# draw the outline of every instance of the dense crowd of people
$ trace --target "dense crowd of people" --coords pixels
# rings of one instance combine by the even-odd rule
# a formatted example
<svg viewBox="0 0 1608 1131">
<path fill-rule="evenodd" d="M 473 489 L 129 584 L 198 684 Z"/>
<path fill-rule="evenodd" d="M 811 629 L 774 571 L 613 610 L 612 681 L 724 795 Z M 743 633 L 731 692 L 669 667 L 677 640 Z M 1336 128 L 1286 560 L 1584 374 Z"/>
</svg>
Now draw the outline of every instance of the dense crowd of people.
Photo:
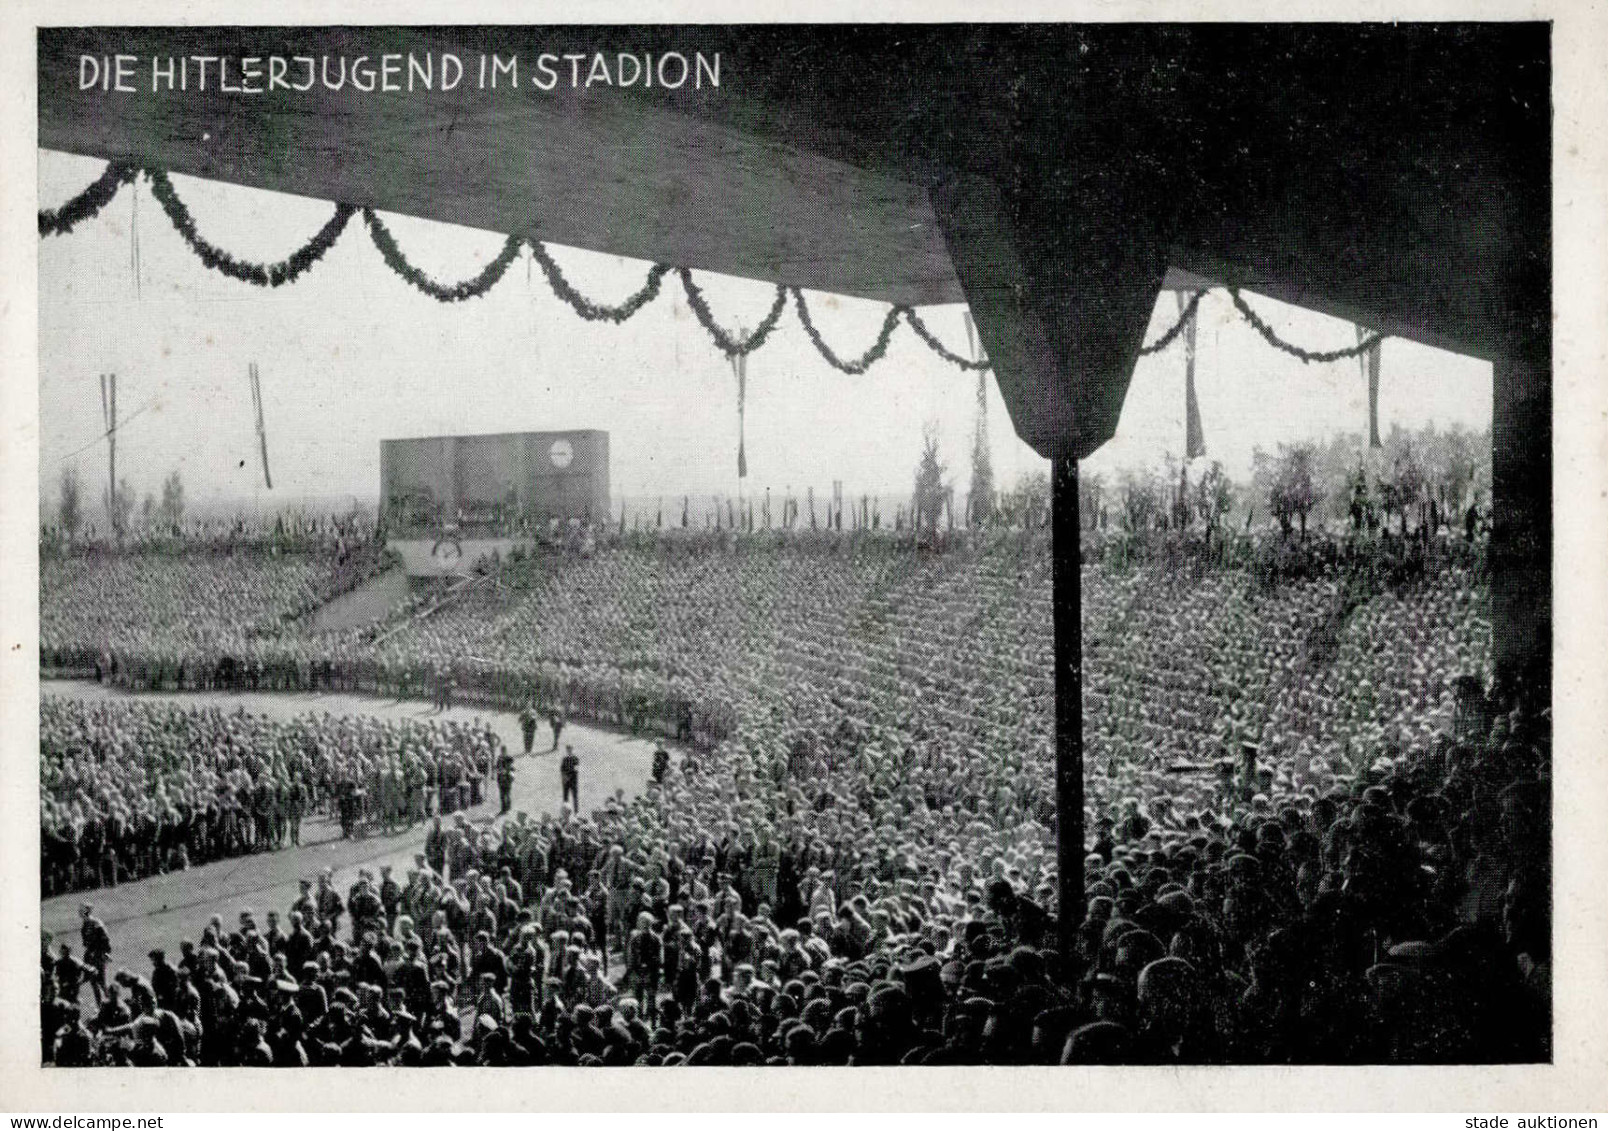
<svg viewBox="0 0 1608 1131">
<path fill-rule="evenodd" d="M 107 886 L 229 857 L 299 845 L 301 820 L 313 814 L 338 814 L 346 836 L 369 823 L 386 832 L 420 823 L 431 812 L 450 813 L 480 804 L 486 779 L 502 753 L 500 739 L 489 725 L 307 714 L 284 722 L 245 712 L 134 700 L 91 702 L 45 695 L 40 708 L 41 878 L 44 895 Z"/>
<path fill-rule="evenodd" d="M 245 663 L 271 653 L 263 645 L 294 633 L 299 620 L 333 597 L 362 583 L 389 564 L 384 548 L 369 542 L 350 547 L 338 540 L 335 546 L 286 551 L 277 546 L 199 543 L 114 550 L 92 546 L 40 557 L 40 664 L 44 671 L 89 672 L 131 688 L 212 686 L 222 661 Z"/>
<path fill-rule="evenodd" d="M 81 522 L 70 532 L 58 521 L 41 526 L 39 543 L 41 556 L 127 552 L 151 549 L 188 554 L 197 550 L 234 551 L 253 548 L 290 553 L 333 553 L 339 557 L 381 542 L 381 532 L 374 511 L 355 507 L 345 514 L 292 507 L 273 512 L 197 515 L 184 515 L 181 502 L 178 521 L 173 523 L 171 513 L 152 507 L 152 512 L 130 515 L 122 529 Z"/>
<path fill-rule="evenodd" d="M 1270 587 L 1243 571 L 1085 568 L 1086 902 L 1073 958 L 1057 955 L 1050 561 L 1046 540 L 1031 531 L 949 553 L 918 553 L 872 542 L 673 553 L 630 546 L 509 566 L 433 616 L 403 621 L 376 642 L 357 633 L 296 641 L 309 657 L 444 674 L 467 692 L 481 684 L 518 703 L 567 698 L 571 713 L 625 724 L 667 689 L 723 719 L 727 731 L 660 765 L 644 793 L 593 812 L 442 822 L 405 878 L 361 877 L 340 896 L 331 885 L 270 922 L 215 923 L 173 962 L 96 980 L 109 963 L 51 951 L 41 973 L 47 1059 L 56 1063 L 350 1064 L 790 1064 L 1496 1060 L 1544 1058 L 1548 1031 L 1548 721 L 1483 685 L 1491 648 L 1480 577 L 1456 563 L 1359 596 L 1346 577 L 1320 570 Z"/>
</svg>

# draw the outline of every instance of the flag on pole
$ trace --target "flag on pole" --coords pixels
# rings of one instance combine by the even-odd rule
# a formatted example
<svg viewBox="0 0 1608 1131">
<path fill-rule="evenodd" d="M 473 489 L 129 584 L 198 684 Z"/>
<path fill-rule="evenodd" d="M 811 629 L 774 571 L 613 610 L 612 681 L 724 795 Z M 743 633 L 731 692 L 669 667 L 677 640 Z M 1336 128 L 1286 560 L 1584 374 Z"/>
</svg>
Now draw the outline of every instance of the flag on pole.
<svg viewBox="0 0 1608 1131">
<path fill-rule="evenodd" d="M 745 447 L 746 360 L 746 355 L 738 355 L 730 359 L 738 384 L 739 436 L 739 449 L 737 462 L 739 479 L 748 477 Z"/>
<path fill-rule="evenodd" d="M 1205 456 L 1206 450 L 1195 382 L 1196 358 L 1196 337 L 1199 308 L 1197 304 L 1185 330 L 1186 396 L 1186 459 L 1193 459 Z M 1175 295 L 1181 315 L 1187 307 L 1189 300 L 1183 291 L 1176 291 Z"/>
</svg>

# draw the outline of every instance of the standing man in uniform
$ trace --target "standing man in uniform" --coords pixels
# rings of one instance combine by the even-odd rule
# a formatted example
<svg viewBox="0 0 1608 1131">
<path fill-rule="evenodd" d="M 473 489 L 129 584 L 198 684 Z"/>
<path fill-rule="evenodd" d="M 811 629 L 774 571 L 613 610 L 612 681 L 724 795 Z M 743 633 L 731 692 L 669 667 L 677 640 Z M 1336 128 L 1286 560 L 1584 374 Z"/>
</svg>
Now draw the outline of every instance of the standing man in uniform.
<svg viewBox="0 0 1608 1131">
<path fill-rule="evenodd" d="M 560 763 L 562 793 L 561 802 L 573 802 L 574 812 L 579 813 L 578 779 L 579 759 L 575 754 L 572 745 L 565 745 L 565 754 Z"/>
<path fill-rule="evenodd" d="M 354 835 L 359 814 L 359 802 L 360 789 L 349 772 L 343 775 L 339 788 L 339 818 L 343 839 L 351 839 Z"/>
<path fill-rule="evenodd" d="M 332 885 L 333 873 L 332 869 L 326 867 L 319 876 L 318 887 L 315 898 L 320 920 L 324 924 L 330 939 L 335 936 L 339 921 L 346 909 L 338 893 Z"/>
<path fill-rule="evenodd" d="M 287 779 L 282 793 L 286 823 L 290 845 L 300 847 L 300 828 L 307 800 L 305 788 L 299 772 L 292 772 Z"/>
<path fill-rule="evenodd" d="M 537 724 L 536 716 L 528 701 L 522 708 L 519 714 L 519 719 L 525 755 L 530 755 L 532 751 Z"/>
<path fill-rule="evenodd" d="M 550 752 L 556 752 L 559 747 L 561 734 L 565 724 L 565 717 L 563 711 L 557 707 L 548 712 L 548 720 L 553 733 L 553 745 Z"/>
<path fill-rule="evenodd" d="M 500 804 L 499 815 L 506 815 L 511 809 L 511 797 L 514 778 L 514 760 L 512 755 L 504 749 L 497 761 L 497 781 L 500 797 Z"/>
<path fill-rule="evenodd" d="M 106 972 L 112 947 L 109 935 L 103 922 L 93 914 L 93 905 L 86 903 L 81 906 L 81 940 L 84 964 L 87 968 L 88 979 L 98 1004 L 106 997 Z"/>
</svg>

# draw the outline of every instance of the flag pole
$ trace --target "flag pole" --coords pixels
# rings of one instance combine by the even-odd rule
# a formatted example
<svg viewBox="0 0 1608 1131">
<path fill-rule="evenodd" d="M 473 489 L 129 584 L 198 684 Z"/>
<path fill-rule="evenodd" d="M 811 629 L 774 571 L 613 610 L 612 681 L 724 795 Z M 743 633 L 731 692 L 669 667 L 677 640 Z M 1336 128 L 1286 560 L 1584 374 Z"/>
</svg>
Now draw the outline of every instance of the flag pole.
<svg viewBox="0 0 1608 1131">
<path fill-rule="evenodd" d="M 1185 330 L 1186 421 L 1186 461 L 1205 456 L 1206 452 L 1196 386 L 1196 349 L 1199 303 L 1190 314 L 1188 324 Z M 1181 289 L 1175 295 L 1181 315 L 1187 309 L 1189 300 Z"/>
<path fill-rule="evenodd" d="M 737 486 L 739 526 L 743 523 L 742 515 L 745 500 L 744 483 L 747 473 L 747 466 L 745 446 L 746 376 L 746 354 L 733 355 L 730 360 L 738 385 L 739 444 Z M 738 336 L 740 340 L 747 341 L 747 329 L 739 323 Z"/>
</svg>

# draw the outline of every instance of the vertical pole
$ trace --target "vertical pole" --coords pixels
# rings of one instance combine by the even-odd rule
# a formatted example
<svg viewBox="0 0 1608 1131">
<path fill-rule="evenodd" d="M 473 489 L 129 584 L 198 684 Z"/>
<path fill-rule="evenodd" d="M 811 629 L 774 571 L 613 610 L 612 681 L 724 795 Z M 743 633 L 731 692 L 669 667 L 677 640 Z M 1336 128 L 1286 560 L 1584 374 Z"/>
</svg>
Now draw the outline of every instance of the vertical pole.
<svg viewBox="0 0 1608 1131">
<path fill-rule="evenodd" d="M 259 371 L 255 362 L 249 364 L 249 373 L 256 416 L 256 430 L 259 438 L 265 485 L 268 489 L 272 489 L 271 476 L 269 468 L 264 414 Z"/>
<path fill-rule="evenodd" d="M 1376 343 L 1374 347 L 1358 355 L 1361 371 L 1367 385 L 1368 397 L 1368 450 L 1378 450 L 1382 448 L 1378 427 L 1378 413 L 1380 370 L 1380 362 L 1382 343 Z M 1356 324 L 1356 332 L 1359 344 L 1366 339 L 1370 331 L 1361 324 Z"/>
<path fill-rule="evenodd" d="M 1539 357 L 1500 356 L 1493 366 L 1493 412 L 1489 555 L 1491 579 L 1489 596 L 1497 696 L 1500 701 L 1516 696 L 1529 700 L 1534 711 L 1550 703 L 1552 686 L 1553 609 L 1552 412 L 1550 342 L 1543 342 Z"/>
<path fill-rule="evenodd" d="M 1195 312 L 1191 314 L 1185 333 L 1186 399 L 1186 460 L 1204 457 L 1206 453 L 1196 385 L 1196 349 L 1198 322 L 1198 303 Z M 1182 290 L 1175 293 L 1181 315 L 1187 308 L 1190 300 Z"/>
<path fill-rule="evenodd" d="M 116 373 L 108 375 L 109 401 L 107 428 L 109 464 L 109 482 L 113 533 L 116 540 L 120 541 L 122 533 L 119 514 L 115 455 L 117 418 Z"/>
<path fill-rule="evenodd" d="M 1053 625 L 1055 660 L 1055 735 L 1058 830 L 1057 854 L 1059 923 L 1058 948 L 1064 964 L 1069 964 L 1076 952 L 1077 934 L 1085 913 L 1082 693 L 1082 646 L 1079 488 L 1077 460 L 1058 456 L 1052 466 Z"/>
<path fill-rule="evenodd" d="M 99 377 L 103 414 L 103 433 L 109 440 L 112 428 L 108 381 L 107 374 L 101 373 Z M 108 521 L 110 520 L 111 514 L 112 493 L 107 494 Z M 115 485 L 115 476 L 109 482 Z"/>
</svg>

